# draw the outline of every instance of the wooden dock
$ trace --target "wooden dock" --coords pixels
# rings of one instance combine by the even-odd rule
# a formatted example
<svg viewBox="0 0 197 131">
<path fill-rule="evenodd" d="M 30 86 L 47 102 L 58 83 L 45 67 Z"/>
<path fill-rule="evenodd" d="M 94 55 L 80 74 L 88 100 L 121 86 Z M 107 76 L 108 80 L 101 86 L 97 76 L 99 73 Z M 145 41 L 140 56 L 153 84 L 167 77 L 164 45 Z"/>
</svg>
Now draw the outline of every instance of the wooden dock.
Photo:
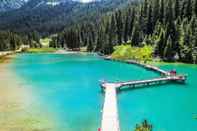
<svg viewBox="0 0 197 131">
<path fill-rule="evenodd" d="M 157 78 L 145 80 L 130 81 L 124 82 L 115 82 L 111 83 L 107 82 L 102 82 L 101 85 L 102 89 L 106 90 L 105 91 L 105 96 L 104 105 L 102 113 L 103 113 L 102 118 L 102 120 L 101 131 L 120 131 L 119 119 L 118 115 L 117 98 L 117 90 L 119 90 L 125 87 L 134 89 L 135 88 L 146 85 L 150 85 L 159 84 L 166 82 L 185 82 L 186 78 L 185 76 L 166 76 L 168 77 L 161 78 Z"/>
<path fill-rule="evenodd" d="M 156 78 L 145 80 L 128 81 L 126 82 L 110 82 L 112 83 L 107 82 L 103 82 L 101 83 L 101 87 L 105 89 L 112 87 L 113 84 L 113 87 L 117 89 L 121 89 L 125 87 L 130 88 L 135 88 L 143 86 L 152 85 L 165 83 L 172 82 L 177 82 L 181 83 L 179 82 L 184 83 L 186 79 L 186 77 L 184 76 L 168 76 L 166 77 Z M 111 86 L 108 86 L 109 85 Z"/>
<path fill-rule="evenodd" d="M 161 76 L 162 77 L 143 80 L 130 81 L 122 82 L 101 82 L 101 86 L 102 88 L 105 92 L 105 98 L 103 110 L 102 120 L 101 131 L 120 131 L 119 119 L 118 115 L 117 100 L 117 90 L 120 90 L 126 88 L 134 89 L 139 88 L 142 86 L 146 86 L 153 85 L 161 84 L 170 82 L 183 83 L 186 81 L 186 76 L 184 75 L 177 75 L 174 70 L 174 72 L 171 72 L 165 71 L 155 66 L 146 64 L 131 60 L 123 60 L 125 61 L 119 60 L 115 60 L 110 57 L 101 56 L 106 60 L 109 60 L 121 62 L 129 64 L 134 64 L 142 67 L 148 70 L 150 70 L 160 74 Z"/>
<path fill-rule="evenodd" d="M 165 76 L 170 75 L 169 72 L 163 70 L 157 67 L 152 65 L 146 64 L 133 60 L 120 60 L 112 59 L 111 57 L 101 56 L 102 57 L 104 58 L 102 59 L 113 61 L 121 62 L 129 64 L 133 64 L 139 66 L 140 66 L 148 70 L 150 70 Z"/>
<path fill-rule="evenodd" d="M 114 84 L 107 84 L 106 82 L 106 86 L 109 88 L 106 88 L 105 93 L 105 100 L 103 109 L 102 114 L 102 120 L 101 131 L 120 131 L 119 120 L 118 114 L 117 99 L 116 88 Z"/>
</svg>

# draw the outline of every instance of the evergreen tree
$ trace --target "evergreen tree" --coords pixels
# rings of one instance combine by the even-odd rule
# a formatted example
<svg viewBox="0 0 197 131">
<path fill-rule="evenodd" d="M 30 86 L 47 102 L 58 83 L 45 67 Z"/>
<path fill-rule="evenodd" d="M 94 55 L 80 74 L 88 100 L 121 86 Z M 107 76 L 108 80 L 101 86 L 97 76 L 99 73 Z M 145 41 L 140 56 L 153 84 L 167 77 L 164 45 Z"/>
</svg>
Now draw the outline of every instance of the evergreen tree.
<svg viewBox="0 0 197 131">
<path fill-rule="evenodd" d="M 103 48 L 103 38 L 104 40 L 102 33 L 103 35 L 102 29 L 99 29 L 97 40 L 95 50 L 95 52 L 101 52 Z"/>
<path fill-rule="evenodd" d="M 158 19 L 159 19 L 160 13 L 160 7 L 159 0 L 153 0 L 153 25 L 155 25 L 156 24 Z"/>
<path fill-rule="evenodd" d="M 195 11 L 196 18 L 197 16 L 197 0 L 195 0 L 194 13 Z"/>
<path fill-rule="evenodd" d="M 164 5 L 164 0 L 161 0 L 160 5 L 161 6 L 160 9 L 160 22 L 163 23 L 164 21 L 164 15 L 165 17 L 164 8 L 165 8 Z"/>
<path fill-rule="evenodd" d="M 16 45 L 17 47 L 16 42 L 15 36 L 11 33 L 10 34 L 10 49 L 12 50 L 16 50 Z"/>
<path fill-rule="evenodd" d="M 171 37 L 169 36 L 167 41 L 166 46 L 164 50 L 164 59 L 168 61 L 173 61 L 174 59 L 174 55 L 172 45 L 173 44 L 172 41 Z"/>
<path fill-rule="evenodd" d="M 192 17 L 192 11 L 193 13 L 192 4 L 192 0 L 187 0 L 187 3 L 186 10 L 185 14 L 188 19 L 191 19 Z"/>
<path fill-rule="evenodd" d="M 123 28 L 122 14 L 122 13 L 120 10 L 116 12 L 116 20 L 117 28 L 117 32 L 118 44 L 121 44 L 122 42 Z"/>
<path fill-rule="evenodd" d="M 147 32 L 146 32 L 148 35 L 153 33 L 153 24 L 152 11 L 152 6 L 151 5 L 149 6 L 148 17 L 147 28 Z"/>
<path fill-rule="evenodd" d="M 141 37 L 142 33 L 140 29 L 139 22 L 136 21 L 133 31 L 132 36 L 131 42 L 132 46 L 139 46 L 142 41 Z"/>
<path fill-rule="evenodd" d="M 111 21 L 109 28 L 109 33 L 108 31 L 109 35 L 109 41 L 110 43 L 115 43 L 116 41 L 116 31 L 117 33 L 116 22 L 114 14 L 113 16 L 112 14 Z M 123 28 L 123 27 L 122 26 L 122 28 Z M 121 37 L 122 37 L 122 36 L 121 35 Z M 120 39 L 120 38 L 119 37 L 119 39 Z M 114 44 L 112 44 L 112 45 L 113 45 Z"/>
<path fill-rule="evenodd" d="M 129 16 L 130 18 L 130 12 L 128 10 L 128 14 L 127 12 L 126 17 L 124 29 L 124 42 L 127 42 L 128 41 L 129 33 L 129 27 L 130 21 Z"/>
<path fill-rule="evenodd" d="M 89 39 L 87 50 L 88 52 L 92 52 L 94 48 L 93 45 L 93 43 L 91 39 Z"/>
<path fill-rule="evenodd" d="M 135 8 L 133 8 L 132 13 L 130 18 L 131 18 L 129 26 L 129 30 L 128 34 L 130 38 L 132 35 L 133 28 L 134 26 L 135 18 L 136 16 L 135 15 L 136 11 L 135 13 Z"/>
<path fill-rule="evenodd" d="M 158 40 L 157 45 L 155 51 L 155 55 L 160 57 L 163 58 L 164 56 L 164 49 L 166 45 L 166 36 L 165 31 L 162 27 L 160 31 L 159 42 Z"/>
<path fill-rule="evenodd" d="M 172 24 L 173 19 L 174 21 L 174 15 L 173 8 L 172 4 L 173 6 L 172 0 L 169 0 L 168 3 L 166 11 L 165 19 L 165 23 L 168 24 L 168 23 Z"/>
<path fill-rule="evenodd" d="M 144 0 L 143 8 L 143 12 L 142 12 L 145 18 L 148 14 L 148 0 Z"/>
<path fill-rule="evenodd" d="M 177 19 L 180 15 L 180 5 L 179 1 L 181 0 L 176 0 L 175 3 L 175 8 L 174 6 L 175 10 L 174 13 L 175 11 L 175 18 Z"/>
</svg>

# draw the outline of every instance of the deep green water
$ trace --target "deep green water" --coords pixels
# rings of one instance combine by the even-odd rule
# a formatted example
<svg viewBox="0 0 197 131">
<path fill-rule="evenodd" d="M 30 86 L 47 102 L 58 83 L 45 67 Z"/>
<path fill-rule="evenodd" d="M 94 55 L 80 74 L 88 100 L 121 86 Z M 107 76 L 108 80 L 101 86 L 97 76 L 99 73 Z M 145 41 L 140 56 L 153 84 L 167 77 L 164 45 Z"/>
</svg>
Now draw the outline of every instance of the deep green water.
<svg viewBox="0 0 197 131">
<path fill-rule="evenodd" d="M 18 55 L 12 64 L 12 68 L 19 77 L 23 79 L 25 85 L 32 85 L 25 88 L 30 88 L 36 100 L 32 105 L 38 105 L 40 112 L 49 112 L 53 115 L 56 122 L 54 128 L 50 131 L 96 131 L 100 127 L 101 115 L 101 111 L 104 98 L 99 86 L 99 80 L 103 80 L 103 79 L 111 81 L 145 79 L 158 76 L 159 75 L 137 66 L 103 60 L 97 56 L 92 55 L 68 54 L 70 55 L 47 54 L 21 54 L 23 55 Z M 159 86 L 155 86 L 151 88 L 144 88 L 136 90 L 123 91 L 118 96 L 119 112 L 122 131 L 133 131 L 136 123 L 139 123 L 145 119 L 147 119 L 153 126 L 154 131 L 197 131 L 197 119 L 193 119 L 197 116 L 197 88 L 196 84 L 197 80 L 197 66 L 187 65 L 182 64 L 176 65 L 170 64 L 172 65 L 160 65 L 161 68 L 169 70 L 172 69 L 177 69 L 179 72 L 188 74 L 188 80 L 186 85 L 171 84 Z"/>
</svg>

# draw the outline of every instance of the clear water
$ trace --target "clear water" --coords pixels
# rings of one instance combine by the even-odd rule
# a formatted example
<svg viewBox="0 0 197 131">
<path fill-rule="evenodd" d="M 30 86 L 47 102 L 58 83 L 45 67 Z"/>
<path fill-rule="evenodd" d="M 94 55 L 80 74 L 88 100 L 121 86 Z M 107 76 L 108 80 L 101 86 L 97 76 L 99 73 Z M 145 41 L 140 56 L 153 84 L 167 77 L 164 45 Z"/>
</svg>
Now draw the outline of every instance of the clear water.
<svg viewBox="0 0 197 131">
<path fill-rule="evenodd" d="M 100 89 L 99 80 L 107 80 L 112 81 L 144 79 L 158 77 L 158 74 L 155 73 L 134 65 L 130 65 L 117 62 L 106 61 L 94 55 L 71 54 L 67 55 L 49 54 L 21 54 L 23 55 L 18 55 L 12 64 L 12 68 L 19 77 L 23 79 L 26 85 L 32 85 L 25 88 L 30 88 L 34 96 L 37 100 L 34 104 L 39 107 L 40 112 L 49 112 L 53 115 L 57 125 L 50 131 L 95 131 L 100 127 L 101 115 L 101 111 L 104 97 Z M 154 131 L 197 131 L 197 120 L 193 117 L 197 115 L 197 88 L 196 83 L 197 77 L 197 66 L 187 65 L 161 65 L 161 68 L 168 69 L 176 68 L 179 72 L 188 74 L 189 77 L 186 85 L 171 84 L 169 85 L 155 86 L 152 88 L 144 88 L 137 90 L 122 91 L 118 96 L 119 112 L 122 131 L 130 131 L 134 130 L 135 124 L 139 123 L 145 119 L 147 119 L 153 126 Z"/>
</svg>

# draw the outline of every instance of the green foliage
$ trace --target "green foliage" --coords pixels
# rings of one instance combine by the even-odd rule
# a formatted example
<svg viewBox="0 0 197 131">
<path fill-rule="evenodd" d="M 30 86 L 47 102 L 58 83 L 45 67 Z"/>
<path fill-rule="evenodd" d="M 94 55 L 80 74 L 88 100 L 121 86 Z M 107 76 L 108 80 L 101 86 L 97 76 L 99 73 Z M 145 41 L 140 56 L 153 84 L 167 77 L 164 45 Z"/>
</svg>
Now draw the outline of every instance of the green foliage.
<svg viewBox="0 0 197 131">
<path fill-rule="evenodd" d="M 136 125 L 136 127 L 135 131 L 152 131 L 152 125 L 150 125 L 146 120 L 140 125 Z"/>
<path fill-rule="evenodd" d="M 49 47 L 49 43 L 51 42 L 51 38 L 45 37 L 47 38 L 44 38 L 40 39 L 40 44 L 41 42 L 42 47 Z"/>
<path fill-rule="evenodd" d="M 53 48 L 30 48 L 28 49 L 24 52 L 31 53 L 48 53 L 57 51 L 57 49 Z"/>
<path fill-rule="evenodd" d="M 139 48 L 141 47 L 133 47 L 130 45 L 119 45 L 121 46 L 117 46 L 116 45 L 115 50 L 112 54 L 112 58 L 115 59 L 126 60 L 130 59 L 140 61 L 145 61 L 143 62 L 149 61 L 153 60 L 152 59 L 153 48 L 151 46 L 147 46 L 147 45 L 143 47 Z"/>
<path fill-rule="evenodd" d="M 10 32 L 4 32 L 0 31 L 0 51 L 15 50 L 19 48 L 21 44 L 22 45 L 24 43 L 23 38 L 17 34 Z"/>
</svg>

